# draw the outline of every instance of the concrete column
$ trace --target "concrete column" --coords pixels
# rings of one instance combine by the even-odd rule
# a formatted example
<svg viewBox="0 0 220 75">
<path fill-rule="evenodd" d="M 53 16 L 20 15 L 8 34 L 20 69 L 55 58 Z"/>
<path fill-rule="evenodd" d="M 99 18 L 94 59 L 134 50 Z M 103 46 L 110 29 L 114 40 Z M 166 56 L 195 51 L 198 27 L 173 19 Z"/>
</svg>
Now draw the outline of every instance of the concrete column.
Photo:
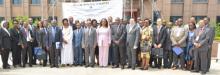
<svg viewBox="0 0 220 75">
<path fill-rule="evenodd" d="M 209 22 L 212 24 L 216 23 L 216 19 L 217 13 L 216 11 L 220 8 L 218 8 L 216 2 L 217 4 L 217 0 L 208 0 L 208 11 L 207 16 L 210 17 L 211 21 Z"/>
<path fill-rule="evenodd" d="M 49 5 L 48 0 L 42 0 L 43 2 L 43 8 L 44 12 L 43 16 L 44 14 L 44 19 L 48 19 L 49 15 L 48 17 L 48 9 L 49 11 L 48 3 Z"/>
<path fill-rule="evenodd" d="M 10 20 L 12 16 L 11 11 L 11 7 L 12 3 L 11 0 L 4 0 L 5 2 L 5 18 L 6 20 Z"/>
<path fill-rule="evenodd" d="M 184 8 L 183 13 L 183 19 L 184 23 L 187 23 L 189 19 L 192 15 L 192 1 L 190 0 L 184 0 L 184 5 L 183 10 Z"/>
<path fill-rule="evenodd" d="M 29 4 L 30 4 L 29 0 L 22 0 L 23 4 L 22 2 L 23 6 L 23 15 L 26 16 L 30 17 L 30 11 Z"/>
</svg>

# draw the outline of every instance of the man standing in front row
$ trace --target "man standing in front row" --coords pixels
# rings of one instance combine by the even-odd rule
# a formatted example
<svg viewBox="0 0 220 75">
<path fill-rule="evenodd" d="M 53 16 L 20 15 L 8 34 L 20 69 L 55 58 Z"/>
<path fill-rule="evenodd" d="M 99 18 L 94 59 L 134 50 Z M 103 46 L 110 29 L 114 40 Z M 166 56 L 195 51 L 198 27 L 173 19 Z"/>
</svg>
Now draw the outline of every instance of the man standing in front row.
<svg viewBox="0 0 220 75">
<path fill-rule="evenodd" d="M 62 35 L 62 31 L 61 30 L 57 25 L 57 24 L 56 20 L 53 20 L 52 23 L 52 27 L 51 25 L 48 29 L 48 36 L 49 40 L 48 38 L 48 44 L 50 56 L 51 63 L 50 66 L 51 68 L 55 67 L 58 68 L 59 66 L 58 65 L 59 59 L 58 61 L 59 55 L 59 51 L 61 48 Z"/>
<path fill-rule="evenodd" d="M 194 47 L 195 47 L 193 52 L 194 58 L 194 70 L 191 72 L 197 72 L 201 71 L 201 74 L 203 75 L 204 73 L 205 75 L 208 70 L 208 53 L 207 55 L 209 47 L 207 46 L 209 46 L 209 42 L 208 42 L 210 37 L 209 32 L 209 28 L 207 28 L 206 29 L 204 20 L 200 20 L 199 23 L 199 28 L 196 29 L 195 34 L 193 38 L 193 43 Z"/>
<path fill-rule="evenodd" d="M 96 36 L 96 29 L 92 27 L 91 21 L 89 19 L 87 22 L 87 28 L 84 30 L 82 42 L 82 48 L 86 49 L 85 50 L 85 67 L 90 67 L 88 66 L 94 67 L 95 63 L 95 49 L 97 41 L 95 40 L 97 39 Z"/>
<path fill-rule="evenodd" d="M 135 70 L 136 62 L 136 51 L 138 47 L 140 33 L 140 29 L 135 22 L 133 18 L 131 19 L 130 20 L 130 24 L 128 24 L 126 28 L 127 36 L 126 44 L 127 48 L 128 62 L 128 67 L 126 68 L 132 68 L 132 70 Z"/>
<path fill-rule="evenodd" d="M 121 66 L 121 69 L 124 69 L 124 66 L 126 62 L 125 44 L 126 38 L 125 39 L 126 33 L 126 27 L 124 25 L 120 24 L 120 18 L 116 18 L 115 22 L 116 23 L 111 26 L 112 35 L 112 39 L 113 45 L 112 43 L 113 49 L 114 54 L 113 52 L 114 57 L 113 55 L 114 66 L 111 68 L 118 68 L 119 66 L 119 62 Z"/>
</svg>

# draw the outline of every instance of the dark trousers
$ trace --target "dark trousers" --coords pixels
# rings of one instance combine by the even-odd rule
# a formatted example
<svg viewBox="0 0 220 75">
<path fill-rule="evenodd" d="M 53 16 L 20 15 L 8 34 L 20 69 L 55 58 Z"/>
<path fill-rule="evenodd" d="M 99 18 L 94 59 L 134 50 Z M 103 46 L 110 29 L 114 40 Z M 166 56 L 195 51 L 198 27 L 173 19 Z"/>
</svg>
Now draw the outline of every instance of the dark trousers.
<svg viewBox="0 0 220 75">
<path fill-rule="evenodd" d="M 3 68 L 7 68 L 9 66 L 8 63 L 9 53 L 10 49 L 5 49 L 1 51 L 2 62 L 3 64 Z"/>
<path fill-rule="evenodd" d="M 207 55 L 208 59 L 208 64 L 207 67 L 208 65 L 207 70 L 211 69 L 210 68 L 211 64 L 211 58 L 212 48 L 211 46 L 208 50 L 208 57 Z"/>
<path fill-rule="evenodd" d="M 207 69 L 208 61 L 208 56 L 207 58 L 208 55 L 207 54 L 208 50 L 206 49 L 207 50 L 202 50 L 201 48 L 199 49 L 195 49 L 194 52 L 194 70 L 200 71 L 201 70 L 203 72 L 207 72 L 207 71 L 208 67 Z"/>
<path fill-rule="evenodd" d="M 91 46 L 87 47 L 85 49 L 85 63 L 87 66 L 90 65 L 94 66 L 95 62 L 95 49 Z M 90 64 L 89 61 L 90 60 L 91 60 Z M 91 59 L 89 59 L 89 58 L 90 58 Z"/>
<path fill-rule="evenodd" d="M 95 56 L 97 60 L 97 65 L 99 65 L 99 48 L 100 47 L 96 46 L 95 51 Z"/>
<path fill-rule="evenodd" d="M 163 54 L 164 58 L 163 65 L 164 63 L 164 68 L 171 68 L 171 66 L 173 61 L 172 57 L 173 58 L 172 50 L 165 50 L 163 51 L 164 53 Z"/>
<path fill-rule="evenodd" d="M 22 52 L 22 66 L 25 67 L 25 64 L 28 62 L 26 61 L 28 58 L 29 62 L 29 66 L 32 66 L 32 58 L 33 60 L 32 55 L 32 51 L 33 53 L 32 48 L 31 42 L 29 42 L 28 42 L 26 47 L 25 45 L 25 49 L 24 47 L 21 52 Z M 26 60 L 26 58 L 27 58 L 27 59 Z"/>
<path fill-rule="evenodd" d="M 74 51 L 75 49 L 74 54 L 74 56 L 75 64 L 80 65 L 84 64 L 83 63 L 83 55 L 81 46 L 77 47 L 75 47 Z"/>
<path fill-rule="evenodd" d="M 180 63 L 181 67 L 182 68 L 186 67 L 184 66 L 185 64 L 184 55 L 183 51 L 182 53 L 178 55 L 175 53 L 173 53 L 173 65 L 174 67 L 178 67 L 179 66 L 178 63 L 178 59 L 180 59 Z"/>
<path fill-rule="evenodd" d="M 113 52 L 114 54 L 113 49 L 112 43 L 109 48 L 109 52 L 108 63 L 109 65 L 113 65 L 114 64 L 113 61 Z"/>
<path fill-rule="evenodd" d="M 22 49 L 20 45 L 13 45 L 12 49 L 12 53 L 13 63 L 14 67 L 16 65 L 21 65 L 21 51 Z"/>
<path fill-rule="evenodd" d="M 128 66 L 132 66 L 130 67 L 135 68 L 136 64 L 136 49 L 133 49 L 133 46 L 127 46 L 127 50 L 128 62 Z"/>
<path fill-rule="evenodd" d="M 55 43 L 52 43 L 52 46 L 49 51 L 50 53 L 50 58 L 51 64 L 49 65 L 54 66 L 58 66 L 58 61 L 59 63 L 58 57 L 59 59 L 58 55 L 59 57 L 59 52 L 58 51 L 60 50 L 56 49 Z"/>
<path fill-rule="evenodd" d="M 49 55 L 50 57 L 50 51 L 49 53 L 46 47 L 43 47 L 43 51 L 44 49 L 46 54 L 44 55 L 46 55 L 44 60 L 43 58 L 43 65 L 44 67 L 47 66 L 48 59 L 47 59 Z M 51 65 L 50 59 L 49 57 L 49 62 Z"/>
<path fill-rule="evenodd" d="M 114 60 L 113 58 L 114 62 L 114 65 L 119 65 L 119 61 L 120 63 L 120 64 L 124 66 L 126 62 L 126 55 L 125 57 L 126 54 L 125 45 L 119 44 L 120 45 L 113 44 L 113 53 L 114 51 L 113 56 Z"/>
</svg>

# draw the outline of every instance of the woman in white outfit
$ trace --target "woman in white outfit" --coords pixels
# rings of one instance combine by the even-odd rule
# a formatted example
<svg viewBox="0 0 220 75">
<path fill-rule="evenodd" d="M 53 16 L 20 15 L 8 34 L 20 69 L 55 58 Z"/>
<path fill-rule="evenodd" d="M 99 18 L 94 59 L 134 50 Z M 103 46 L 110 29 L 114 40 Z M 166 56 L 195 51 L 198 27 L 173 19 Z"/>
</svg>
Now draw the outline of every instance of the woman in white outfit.
<svg viewBox="0 0 220 75">
<path fill-rule="evenodd" d="M 72 43 L 73 35 L 73 31 L 72 27 L 68 24 L 68 19 L 63 19 L 62 24 L 63 22 L 62 33 L 63 41 L 62 45 L 61 54 L 61 62 L 62 66 L 68 65 L 67 66 L 69 65 L 72 66 L 74 58 L 73 57 L 73 49 L 72 45 L 73 47 Z"/>
</svg>

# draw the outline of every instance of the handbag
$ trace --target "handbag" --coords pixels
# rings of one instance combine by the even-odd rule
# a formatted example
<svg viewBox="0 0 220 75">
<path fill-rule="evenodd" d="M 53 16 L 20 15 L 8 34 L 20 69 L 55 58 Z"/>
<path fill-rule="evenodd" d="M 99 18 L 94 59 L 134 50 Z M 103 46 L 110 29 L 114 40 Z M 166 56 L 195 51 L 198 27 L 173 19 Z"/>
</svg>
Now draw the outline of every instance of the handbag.
<svg viewBox="0 0 220 75">
<path fill-rule="evenodd" d="M 43 47 L 35 47 L 34 49 L 34 53 L 38 60 L 39 59 L 46 59 L 46 52 L 41 48 Z"/>
<path fill-rule="evenodd" d="M 158 58 L 163 58 L 163 48 L 152 48 L 152 55 L 156 56 Z"/>
</svg>

